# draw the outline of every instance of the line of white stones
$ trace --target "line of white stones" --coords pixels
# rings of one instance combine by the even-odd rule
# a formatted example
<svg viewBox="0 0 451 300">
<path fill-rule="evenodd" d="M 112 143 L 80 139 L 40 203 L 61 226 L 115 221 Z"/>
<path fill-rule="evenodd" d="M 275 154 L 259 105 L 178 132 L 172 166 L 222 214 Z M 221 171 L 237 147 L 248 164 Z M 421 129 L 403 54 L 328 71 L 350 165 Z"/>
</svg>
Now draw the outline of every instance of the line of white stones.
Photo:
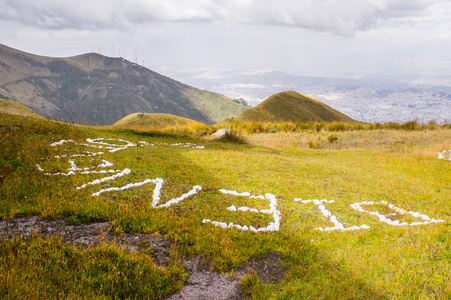
<svg viewBox="0 0 451 300">
<path fill-rule="evenodd" d="M 198 185 L 194 186 L 190 191 L 177 198 L 174 198 L 170 200 L 163 204 L 157 206 L 160 200 L 160 195 L 162 188 L 164 180 L 160 178 L 155 179 L 158 181 L 154 190 L 153 196 L 153 200 L 151 204 L 151 205 L 156 208 L 166 207 L 167 208 L 174 204 L 176 204 L 187 198 L 193 196 L 203 189 L 202 188 L 202 187 Z"/>
<path fill-rule="evenodd" d="M 143 180 L 145 181 L 134 183 L 130 183 L 121 187 L 112 187 L 104 189 L 101 189 L 101 190 L 97 192 L 92 194 L 92 196 L 98 196 L 103 193 L 105 192 L 114 191 L 124 191 L 131 188 L 140 186 L 151 183 L 155 183 L 156 185 L 158 178 L 157 180 L 151 179 L 150 179 Z"/>
<path fill-rule="evenodd" d="M 444 222 L 444 220 L 438 220 L 431 218 L 424 214 L 419 214 L 421 213 L 411 211 L 407 211 L 385 201 L 375 202 L 370 201 L 366 202 L 362 202 L 349 205 L 354 209 L 360 212 L 367 213 L 374 216 L 378 217 L 380 221 L 394 226 L 406 226 L 411 225 L 409 226 L 423 225 L 433 223 L 437 223 Z M 414 217 L 421 218 L 424 222 L 414 222 L 410 223 L 404 222 L 400 223 L 398 219 L 394 221 L 386 217 L 387 216 L 376 211 L 371 211 L 363 209 L 360 205 L 378 205 L 376 204 L 384 205 L 395 211 L 397 213 L 401 215 L 409 214 Z M 390 214 L 393 215 L 395 214 Z"/>
<path fill-rule="evenodd" d="M 49 173 L 44 173 L 44 175 L 63 176 L 75 175 L 76 173 L 84 175 L 91 174 L 99 174 L 114 173 L 114 175 L 94 180 L 76 188 L 77 190 L 85 188 L 90 185 L 100 184 L 107 181 L 111 181 L 124 176 L 130 174 L 131 170 L 127 168 L 123 170 L 102 170 L 98 171 L 94 169 L 111 167 L 113 164 L 106 160 L 102 160 L 102 163 L 97 166 L 94 166 L 90 168 L 78 168 L 74 160 L 69 160 L 71 167 L 67 169 L 67 173 L 58 172 L 53 174 Z M 203 188 L 197 185 L 190 191 L 177 198 L 172 199 L 161 205 L 157 205 L 160 199 L 160 194 L 164 180 L 160 178 L 155 179 L 147 179 L 142 182 L 130 183 L 120 187 L 112 187 L 100 190 L 92 194 L 92 196 L 98 196 L 105 192 L 114 191 L 124 191 L 131 188 L 140 186 L 151 183 L 154 183 L 156 186 L 154 190 L 152 206 L 156 208 L 168 207 L 196 194 L 199 191 Z M 92 139 L 88 138 L 85 143 L 77 143 L 72 140 L 61 140 L 50 145 L 54 147 L 60 146 L 66 143 L 73 143 L 84 146 L 92 147 L 100 149 L 109 149 L 108 152 L 113 153 L 119 150 L 123 150 L 129 147 L 133 147 L 138 145 L 122 139 L 106 139 L 102 138 Z M 55 158 L 59 159 L 63 157 L 87 157 L 99 155 L 103 155 L 104 152 L 93 153 L 85 150 L 85 153 L 69 155 L 55 156 Z M 191 147 L 204 150 L 205 146 L 197 146 L 196 144 L 186 143 L 176 143 L 169 146 Z M 139 141 L 138 144 L 155 146 L 156 145 L 143 141 Z M 104 142 L 107 141 L 116 141 L 124 143 L 123 145 Z M 46 172 L 38 163 L 37 166 L 38 170 L 42 172 Z M 168 145 L 167 143 L 158 143 L 162 145 Z"/>
<path fill-rule="evenodd" d="M 343 231 L 352 231 L 371 228 L 370 227 L 364 224 L 357 226 L 357 225 L 345 228 L 343 224 L 338 221 L 336 216 L 332 214 L 329 210 L 328 211 L 323 203 L 333 203 L 336 201 L 332 200 L 325 200 L 327 199 L 321 200 L 316 199 L 312 200 L 303 200 L 299 198 L 295 198 L 295 200 L 293 201 L 304 203 L 302 204 L 312 203 L 316 206 L 325 217 L 329 219 L 329 221 L 333 223 L 335 227 L 324 227 L 326 228 L 321 227 L 313 228 L 322 231 L 328 231 L 326 232 L 338 230 Z"/>
<path fill-rule="evenodd" d="M 78 168 L 74 160 L 68 160 L 68 161 L 71 165 L 72 166 L 66 170 L 69 172 L 65 173 L 60 172 L 54 173 L 46 173 L 44 169 L 43 170 L 39 163 L 36 165 L 39 171 L 44 172 L 44 175 L 51 176 L 49 175 L 58 176 L 68 176 L 75 175 L 77 171 L 78 172 L 83 175 L 91 174 L 95 174 L 116 173 L 121 172 L 121 170 L 102 170 L 98 171 L 93 169 L 95 169 L 111 167 L 114 165 L 112 163 L 106 160 L 102 160 L 102 163 L 96 166 L 94 166 L 90 168 L 87 167 L 82 169 L 83 168 Z"/>
<path fill-rule="evenodd" d="M 118 170 L 108 169 L 110 170 L 95 170 L 112 167 L 113 163 L 103 159 L 101 164 L 88 168 L 78 168 L 74 160 L 69 160 L 71 167 L 67 169 L 68 173 L 58 172 L 53 174 L 51 173 L 46 173 L 38 163 L 37 166 L 38 170 L 45 173 L 43 175 L 64 176 L 68 176 L 78 174 L 84 175 L 93 174 L 105 174 L 109 173 L 114 175 L 94 180 L 76 188 L 77 190 L 85 188 L 90 185 L 100 184 L 104 182 L 114 180 L 120 177 L 122 177 L 131 173 L 130 169 Z M 55 147 L 68 143 L 73 143 L 84 146 L 92 147 L 100 149 L 107 149 L 111 154 L 119 150 L 123 150 L 128 148 L 137 146 L 138 145 L 122 139 L 114 139 L 110 138 L 108 139 L 100 138 L 92 139 L 88 138 L 85 143 L 78 143 L 72 140 L 62 140 L 50 144 L 50 146 Z M 87 151 L 84 153 L 75 154 L 71 155 L 55 156 L 56 160 L 64 157 L 90 157 L 104 154 L 104 152 L 91 153 Z M 117 144 L 105 142 L 106 141 L 117 141 L 125 144 Z M 93 196 L 98 195 L 106 191 L 102 190 L 93 194 Z M 140 140 L 139 144 L 148 145 L 148 143 Z"/>
<path fill-rule="evenodd" d="M 111 176 L 102 178 L 101 179 L 97 179 L 91 182 L 86 183 L 79 187 L 76 187 L 77 190 L 85 188 L 90 185 L 94 185 L 103 183 L 104 182 L 114 180 L 118 178 L 122 177 L 131 173 L 131 170 L 127 168 Z"/>
<path fill-rule="evenodd" d="M 206 223 L 210 223 L 217 227 L 228 228 L 237 228 L 238 230 L 247 231 L 249 230 L 255 232 L 268 232 L 279 231 L 280 225 L 281 216 L 281 212 L 277 208 L 277 200 L 275 196 L 268 193 L 263 196 L 262 195 L 256 196 L 252 195 L 248 192 L 240 193 L 223 189 L 218 190 L 224 194 L 228 194 L 230 195 L 248 197 L 252 199 L 265 199 L 269 201 L 270 209 L 263 209 L 259 210 L 254 208 L 244 207 L 237 208 L 233 205 L 227 208 L 230 212 L 235 212 L 238 210 L 245 212 L 248 211 L 256 213 L 272 214 L 275 222 L 269 222 L 267 227 L 256 228 L 250 225 L 241 225 L 235 224 L 231 222 L 228 224 L 224 222 L 212 221 L 209 219 L 205 219 L 201 222 Z"/>
<path fill-rule="evenodd" d="M 108 149 L 108 152 L 113 153 L 117 151 L 137 146 L 138 145 L 122 139 L 107 138 L 109 139 L 100 138 L 92 139 L 88 138 L 85 143 L 78 143 L 72 140 L 60 140 L 49 145 L 55 147 L 68 143 L 74 143 L 79 145 L 97 148 Z M 114 173 L 119 174 L 122 170 L 104 170 L 98 171 L 93 169 L 112 167 L 114 165 L 106 160 L 102 160 L 102 163 L 97 166 L 89 168 L 78 168 L 73 160 L 69 160 L 71 167 L 67 169 L 68 173 L 58 172 L 53 174 L 49 173 L 44 173 L 44 175 L 65 176 L 75 175 L 78 172 L 83 175 L 92 174 L 97 174 Z M 104 152 L 99 152 L 93 153 L 89 151 L 85 151 L 84 153 L 69 155 L 55 156 L 56 159 L 68 157 L 90 157 L 104 154 Z M 205 146 L 197 146 L 196 144 L 186 143 L 176 143 L 169 146 L 175 146 L 190 147 L 204 150 Z M 115 144 L 104 142 L 105 141 L 116 141 L 124 143 L 126 145 Z M 139 141 L 138 144 L 155 146 L 144 141 Z M 38 163 L 37 166 L 38 170 L 42 172 L 46 172 Z M 169 145 L 166 143 L 159 143 L 163 145 Z"/>
<path fill-rule="evenodd" d="M 189 147 L 192 148 L 203 149 L 206 147 L 204 146 L 197 146 L 196 144 L 188 143 L 174 143 L 176 144 L 171 144 L 171 146 Z"/>
<path fill-rule="evenodd" d="M 395 226 L 413 226 L 444 222 L 444 220 L 438 220 L 431 218 L 426 215 L 411 211 L 407 211 L 385 201 L 375 202 L 371 201 L 362 202 L 351 204 L 350 207 L 362 213 L 367 213 L 378 217 L 380 221 Z M 303 200 L 299 198 L 295 198 L 295 202 L 300 202 L 304 204 L 313 203 L 318 209 L 328 220 L 334 224 L 334 227 L 319 227 L 313 228 L 322 231 L 335 231 L 333 230 L 348 231 L 366 229 L 371 228 L 365 224 L 358 226 L 353 226 L 346 228 L 337 219 L 324 205 L 326 203 L 334 203 L 334 200 L 320 200 L 316 199 L 312 200 Z M 386 206 L 396 212 L 394 213 L 386 214 L 382 214 L 376 211 L 371 211 L 363 209 L 361 205 L 378 205 L 378 204 Z M 387 217 L 390 216 L 394 216 L 399 214 L 402 215 L 409 214 L 413 217 L 417 218 L 421 218 L 424 222 L 414 222 L 410 223 L 404 222 L 400 223 L 399 220 L 393 220 Z"/>
<path fill-rule="evenodd" d="M 160 178 L 154 179 L 147 179 L 141 182 L 134 183 L 130 183 L 124 186 L 120 187 L 114 187 L 103 189 L 91 195 L 98 196 L 104 192 L 115 191 L 124 191 L 131 188 L 140 186 L 151 183 L 156 184 L 153 193 L 153 200 L 151 206 L 155 208 L 160 208 L 165 207 L 167 208 L 174 204 L 178 203 L 189 197 L 193 196 L 203 189 L 198 185 L 194 186 L 193 189 L 188 192 L 177 198 L 172 199 L 163 204 L 159 205 L 161 191 L 163 186 L 164 180 Z"/>
<path fill-rule="evenodd" d="M 442 152 L 438 152 L 437 155 L 438 153 L 438 159 L 441 159 L 451 161 L 451 150 L 446 150 Z"/>
<path fill-rule="evenodd" d="M 84 146 L 96 148 L 101 149 L 109 149 L 109 152 L 116 152 L 116 151 L 125 149 L 129 147 L 133 147 L 137 145 L 135 144 L 125 140 L 120 139 L 106 138 L 108 139 L 103 138 L 99 138 L 93 139 L 88 138 L 86 141 L 88 143 L 78 143 L 72 140 L 61 140 L 57 142 L 50 144 L 50 146 L 55 147 L 62 145 L 66 143 L 73 143 L 78 144 Z M 116 141 L 120 142 L 125 143 L 125 145 L 115 144 L 104 142 L 105 141 Z"/>
</svg>

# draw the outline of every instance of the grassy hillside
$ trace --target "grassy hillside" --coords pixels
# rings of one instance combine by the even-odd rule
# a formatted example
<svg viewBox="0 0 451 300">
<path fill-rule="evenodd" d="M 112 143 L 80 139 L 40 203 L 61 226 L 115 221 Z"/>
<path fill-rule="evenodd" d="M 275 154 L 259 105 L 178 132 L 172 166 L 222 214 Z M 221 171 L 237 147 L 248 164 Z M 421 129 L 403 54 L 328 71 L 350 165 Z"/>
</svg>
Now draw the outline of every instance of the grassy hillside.
<svg viewBox="0 0 451 300">
<path fill-rule="evenodd" d="M 185 118 L 172 115 L 168 114 L 154 114 L 140 113 L 136 113 L 125 117 L 113 124 L 114 127 L 129 129 L 148 130 L 161 130 L 170 127 L 200 126 L 202 126 L 202 124 L 196 121 Z"/>
<path fill-rule="evenodd" d="M 15 100 L 31 108 L 45 117 L 72 122 L 90 124 L 111 124 L 130 114 L 138 112 L 153 113 L 168 113 L 196 120 L 203 123 L 212 124 L 227 118 L 238 116 L 243 111 L 250 107 L 243 102 L 221 95 L 197 89 L 186 85 L 121 58 L 112 58 L 93 53 L 66 58 L 43 57 L 19 51 L 0 44 L 0 97 Z"/>
<path fill-rule="evenodd" d="M 155 249 L 145 242 L 133 249 L 145 249 L 143 254 L 127 251 L 116 245 L 99 245 L 86 248 L 76 248 L 58 238 L 44 239 L 32 234 L 28 239 L 0 239 L 0 292 L 6 298 L 156 298 L 165 299 L 187 283 L 187 267 L 181 260 L 199 258 L 211 263 L 211 268 L 219 271 L 236 270 L 250 260 L 277 255 L 282 259 L 286 273 L 279 284 L 267 284 L 256 272 L 240 278 L 244 295 L 256 299 L 447 299 L 451 297 L 450 280 L 451 268 L 450 235 L 451 163 L 437 158 L 437 152 L 451 148 L 451 130 L 443 128 L 418 132 L 386 130 L 336 132 L 338 142 L 348 146 L 316 149 L 279 144 L 279 140 L 311 139 L 330 132 L 309 131 L 292 133 L 258 134 L 247 136 L 249 144 L 230 144 L 178 136 L 68 125 L 51 121 L 1 114 L 0 119 L 0 219 L 39 215 L 49 220 L 62 218 L 73 224 L 108 221 L 107 232 L 119 237 L 161 237 L 170 241 L 165 264 L 160 263 Z M 281 213 L 280 230 L 272 232 L 241 231 L 236 228 L 225 229 L 204 220 L 218 221 L 262 228 L 275 220 L 274 215 L 262 213 L 272 207 L 266 193 L 274 195 L 277 201 L 276 209 Z M 345 228 L 368 225 L 357 230 L 334 230 L 327 232 L 317 229 L 336 226 L 337 221 Z M 233 206 L 256 208 L 257 212 L 229 209 Z M 98 172 L 108 169 L 123 175 L 114 177 Z M 154 193 L 159 184 L 161 188 L 159 196 Z M 308 200 L 329 200 L 318 204 Z M 352 208 L 358 202 L 361 211 Z M 234 196 L 234 191 L 248 195 Z M 228 278 L 239 276 L 237 271 Z M 403 223 L 416 225 L 397 226 Z M 114 187 L 129 187 L 122 190 Z M 431 219 L 444 221 L 435 223 Z"/>
<path fill-rule="evenodd" d="M 15 101 L 3 99 L 0 99 L 0 113 L 5 114 L 9 114 L 16 115 L 33 117 L 38 118 L 43 118 L 43 117 L 37 114 L 31 109 L 27 107 L 22 104 Z"/>
<path fill-rule="evenodd" d="M 334 121 L 343 122 L 354 122 L 356 121 L 334 109 L 315 99 L 298 93 L 293 91 L 287 91 L 273 95 L 253 108 L 244 111 L 237 119 L 243 122 L 271 122 L 275 123 L 286 122 L 330 122 Z"/>
</svg>

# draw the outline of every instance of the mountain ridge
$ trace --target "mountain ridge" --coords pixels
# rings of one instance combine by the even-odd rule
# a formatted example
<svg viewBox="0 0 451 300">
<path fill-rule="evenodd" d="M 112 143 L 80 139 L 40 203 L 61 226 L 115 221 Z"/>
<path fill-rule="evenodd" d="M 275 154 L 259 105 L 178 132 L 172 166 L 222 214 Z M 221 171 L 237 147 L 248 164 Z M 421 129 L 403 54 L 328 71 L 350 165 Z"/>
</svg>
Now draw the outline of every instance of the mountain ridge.
<svg viewBox="0 0 451 300">
<path fill-rule="evenodd" d="M 122 58 L 113 58 L 94 53 L 85 54 L 64 58 L 56 58 L 41 56 L 24 52 L 0 44 L 0 98 L 10 99 L 21 103 L 47 118 L 58 119 L 71 122 L 104 125 L 111 124 L 130 114 L 138 112 L 151 113 L 167 113 L 191 119 L 208 124 L 212 124 L 228 118 L 237 116 L 248 107 L 245 101 L 235 99 L 189 86 Z"/>
</svg>

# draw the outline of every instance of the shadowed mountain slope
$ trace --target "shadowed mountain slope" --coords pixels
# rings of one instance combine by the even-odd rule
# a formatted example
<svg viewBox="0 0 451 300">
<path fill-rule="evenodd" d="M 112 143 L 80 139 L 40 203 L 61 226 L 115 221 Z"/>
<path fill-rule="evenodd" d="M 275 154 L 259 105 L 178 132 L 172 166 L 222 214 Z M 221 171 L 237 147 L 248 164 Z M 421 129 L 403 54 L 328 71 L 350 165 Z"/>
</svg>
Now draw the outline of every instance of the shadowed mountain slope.
<svg viewBox="0 0 451 300">
<path fill-rule="evenodd" d="M 345 122 L 356 122 L 353 119 L 315 99 L 298 93 L 294 91 L 286 91 L 271 96 L 256 106 L 243 112 L 237 119 L 244 122 L 271 122 L 275 123 L 286 122 L 330 122 L 334 121 Z"/>
<path fill-rule="evenodd" d="M 60 119 L 70 122 L 93 124 L 111 124 L 130 114 L 138 112 L 151 113 L 166 113 L 184 117 L 209 124 L 215 123 L 224 119 L 237 116 L 249 107 L 244 101 L 232 99 L 222 95 L 194 88 L 159 74 L 122 58 L 112 58 L 93 53 L 66 58 L 56 58 L 39 56 L 23 52 L 0 44 L 0 97 L 17 101 L 31 108 L 39 114 L 52 119 Z"/>
</svg>

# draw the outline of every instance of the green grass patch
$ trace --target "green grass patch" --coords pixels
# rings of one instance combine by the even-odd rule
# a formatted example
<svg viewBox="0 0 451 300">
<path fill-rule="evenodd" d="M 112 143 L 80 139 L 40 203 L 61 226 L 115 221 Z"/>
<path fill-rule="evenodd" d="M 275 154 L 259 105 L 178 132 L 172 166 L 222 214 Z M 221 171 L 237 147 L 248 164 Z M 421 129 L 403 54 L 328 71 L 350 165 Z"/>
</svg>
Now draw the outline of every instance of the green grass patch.
<svg viewBox="0 0 451 300">
<path fill-rule="evenodd" d="M 164 298 L 179 289 L 187 281 L 180 258 L 199 256 L 209 258 L 214 270 L 226 271 L 238 268 L 250 258 L 261 257 L 271 252 L 278 252 L 286 261 L 287 275 L 279 285 L 264 284 L 252 275 L 246 276 L 242 282 L 247 294 L 255 299 L 296 299 L 311 298 L 388 299 L 399 298 L 447 299 L 451 296 L 449 286 L 451 272 L 449 235 L 451 187 L 450 162 L 437 159 L 437 152 L 450 149 L 450 130 L 445 128 L 418 130 L 337 130 L 332 133 L 339 139 L 331 142 L 326 138 L 332 134 L 321 130 L 246 134 L 246 144 L 226 143 L 173 135 L 75 126 L 37 119 L 0 115 L 0 219 L 5 220 L 20 216 L 37 214 L 49 219 L 65 218 L 72 224 L 111 220 L 110 233 L 140 233 L 160 235 L 173 241 L 171 266 L 163 268 L 155 266 L 152 260 L 155 251 L 150 250 L 142 256 L 127 252 L 113 245 L 79 249 L 63 243 L 58 239 L 43 240 L 37 237 L 1 241 L 0 291 L 11 298 L 116 298 Z M 98 156 L 73 158 L 78 167 L 89 168 L 107 160 L 115 170 L 131 169 L 130 175 L 78 189 L 82 185 L 108 175 L 95 174 L 63 176 L 46 176 L 36 165 L 52 172 L 64 171 L 71 165 L 69 157 L 59 159 L 54 156 L 86 151 L 85 147 L 69 143 L 54 148 L 49 144 L 63 139 L 81 142 L 88 138 L 110 138 L 127 140 L 138 146 Z M 437 224 L 397 227 L 382 223 L 374 216 L 351 209 L 350 204 L 365 201 L 385 201 L 405 210 L 418 212 L 445 221 Z M 202 223 L 203 219 L 261 227 L 272 221 L 272 215 L 249 212 L 231 212 L 226 209 L 231 206 L 269 209 L 268 200 L 222 194 L 220 189 L 255 195 L 275 194 L 282 217 L 280 231 L 272 233 L 256 233 L 225 229 Z M 99 190 L 158 178 L 163 179 L 159 205 L 188 193 L 196 185 L 202 186 L 201 191 L 168 208 L 152 208 L 155 183 L 91 196 Z M 336 200 L 324 205 L 346 227 L 365 224 L 371 229 L 350 232 L 321 232 L 313 228 L 332 226 L 313 204 L 294 202 L 295 198 Z M 409 223 L 421 220 L 410 215 L 392 215 L 394 211 L 383 205 L 365 205 L 365 209 L 386 214 L 391 219 Z M 306 141 L 321 137 L 321 147 L 310 149 Z M 200 150 L 187 143 L 206 146 Z"/>
<path fill-rule="evenodd" d="M 173 260 L 167 269 L 159 268 L 153 263 L 151 255 L 141 255 L 133 254 L 114 245 L 103 245 L 95 248 L 79 249 L 63 243 L 58 237 L 43 241 L 39 236 L 25 239 L 2 240 L 0 248 L 0 292 L 4 297 L 12 299 L 35 298 L 43 298 L 100 299 L 117 298 L 121 299 L 132 298 L 160 298 L 170 295 L 182 286 L 186 279 L 182 266 Z"/>
</svg>

